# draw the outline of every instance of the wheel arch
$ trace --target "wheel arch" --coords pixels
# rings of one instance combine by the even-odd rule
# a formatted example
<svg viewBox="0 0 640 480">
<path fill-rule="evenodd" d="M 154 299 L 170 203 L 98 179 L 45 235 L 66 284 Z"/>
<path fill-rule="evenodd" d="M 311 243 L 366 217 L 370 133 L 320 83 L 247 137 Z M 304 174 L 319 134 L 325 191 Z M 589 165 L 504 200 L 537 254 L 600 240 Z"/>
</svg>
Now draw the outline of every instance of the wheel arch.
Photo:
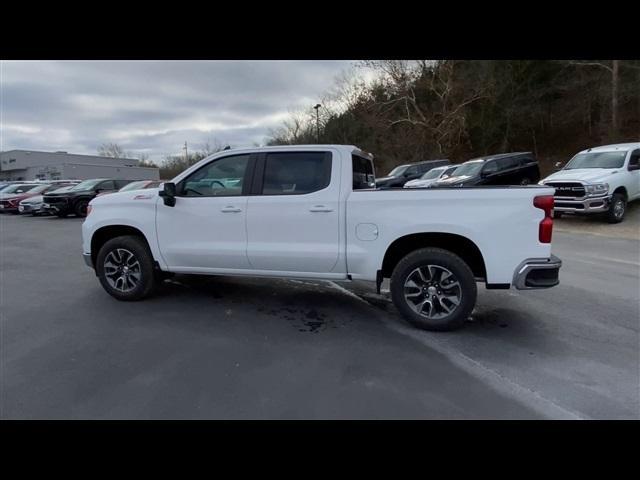
<svg viewBox="0 0 640 480">
<path fill-rule="evenodd" d="M 626 202 L 627 200 L 628 202 L 628 193 L 625 186 L 619 186 L 613 191 L 613 195 L 614 194 L 618 193 L 623 195 Z"/>
<path fill-rule="evenodd" d="M 457 255 L 470 267 L 474 275 L 478 279 L 485 280 L 487 276 L 484 258 L 478 246 L 470 239 L 462 235 L 452 233 L 438 232 L 425 232 L 408 234 L 398 238 L 391 243 L 385 252 L 381 269 L 381 276 L 384 278 L 390 278 L 394 268 L 403 257 L 415 250 L 428 247 L 441 248 Z"/>
<path fill-rule="evenodd" d="M 135 236 L 142 239 L 153 256 L 153 252 L 147 239 L 144 233 L 139 229 L 130 225 L 118 224 L 116 225 L 109 225 L 98 228 L 91 237 L 91 257 L 93 265 L 95 265 L 97 256 L 100 249 L 108 240 L 120 236 Z"/>
</svg>

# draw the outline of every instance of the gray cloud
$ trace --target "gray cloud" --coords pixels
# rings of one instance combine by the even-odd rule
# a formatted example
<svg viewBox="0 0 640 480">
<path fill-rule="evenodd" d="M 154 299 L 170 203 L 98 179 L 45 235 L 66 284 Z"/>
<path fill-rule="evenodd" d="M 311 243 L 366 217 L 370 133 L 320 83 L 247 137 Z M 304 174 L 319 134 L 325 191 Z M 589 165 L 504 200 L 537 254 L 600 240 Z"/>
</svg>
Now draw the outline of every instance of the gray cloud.
<svg viewBox="0 0 640 480">
<path fill-rule="evenodd" d="M 263 142 L 270 129 L 278 126 L 289 110 L 312 105 L 331 85 L 336 75 L 352 66 L 348 61 L 153 61 L 134 62 L 108 61 L 23 62 L 4 61 L 0 63 L 1 122 L 0 127 L 1 149 L 65 150 L 70 152 L 93 154 L 102 142 L 116 142 L 128 151 L 148 153 L 156 162 L 168 154 L 179 154 L 185 139 L 195 150 L 207 142 L 219 141 L 237 146 L 248 146 Z"/>
</svg>

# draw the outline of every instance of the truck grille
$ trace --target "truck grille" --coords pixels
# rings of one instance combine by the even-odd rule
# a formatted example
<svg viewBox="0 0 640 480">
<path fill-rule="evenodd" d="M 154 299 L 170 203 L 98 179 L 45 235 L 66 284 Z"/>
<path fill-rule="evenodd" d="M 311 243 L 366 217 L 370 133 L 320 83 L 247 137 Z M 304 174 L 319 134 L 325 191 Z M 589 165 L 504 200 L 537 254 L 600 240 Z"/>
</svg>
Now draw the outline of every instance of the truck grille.
<svg viewBox="0 0 640 480">
<path fill-rule="evenodd" d="M 545 185 L 555 188 L 555 197 L 560 197 L 581 198 L 585 196 L 585 188 L 583 184 L 576 182 L 567 182 L 563 183 L 557 182 L 550 182 Z"/>
</svg>

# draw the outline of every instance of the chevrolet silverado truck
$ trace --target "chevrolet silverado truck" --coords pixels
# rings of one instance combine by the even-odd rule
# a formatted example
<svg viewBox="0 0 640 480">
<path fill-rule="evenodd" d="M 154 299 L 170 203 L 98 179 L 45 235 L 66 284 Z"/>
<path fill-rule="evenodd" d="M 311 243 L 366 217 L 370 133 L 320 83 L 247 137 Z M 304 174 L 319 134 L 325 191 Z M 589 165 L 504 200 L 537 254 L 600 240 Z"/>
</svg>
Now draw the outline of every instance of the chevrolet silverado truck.
<svg viewBox="0 0 640 480">
<path fill-rule="evenodd" d="M 555 188 L 555 199 L 554 216 L 558 219 L 563 213 L 582 214 L 604 214 L 609 223 L 620 223 L 624 218 L 627 203 L 640 199 L 640 143 L 625 143 L 591 148 L 578 153 L 559 171 L 543 179 L 540 184 Z"/>
<path fill-rule="evenodd" d="M 344 282 L 362 280 L 378 287 L 389 277 L 392 300 L 400 312 L 417 327 L 432 330 L 449 330 L 460 326 L 475 307 L 478 281 L 490 289 L 536 289 L 557 286 L 561 261 L 551 254 L 553 189 L 539 185 L 488 188 L 376 189 L 373 156 L 350 145 L 310 145 L 228 150 L 207 157 L 156 190 L 120 192 L 92 199 L 82 229 L 84 263 L 93 268 L 105 291 L 119 300 L 138 300 L 149 296 L 157 284 L 172 274 L 225 275 L 311 279 Z"/>
</svg>

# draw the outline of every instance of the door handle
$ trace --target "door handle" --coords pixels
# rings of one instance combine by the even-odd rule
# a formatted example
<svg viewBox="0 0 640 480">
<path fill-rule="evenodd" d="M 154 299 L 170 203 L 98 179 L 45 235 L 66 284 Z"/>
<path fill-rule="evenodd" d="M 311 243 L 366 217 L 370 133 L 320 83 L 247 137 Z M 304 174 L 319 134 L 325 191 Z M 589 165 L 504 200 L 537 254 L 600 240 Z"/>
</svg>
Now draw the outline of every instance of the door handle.
<svg viewBox="0 0 640 480">
<path fill-rule="evenodd" d="M 238 213 L 242 211 L 241 209 L 233 206 L 228 206 L 221 209 L 221 212 L 228 213 Z"/>
<path fill-rule="evenodd" d="M 308 210 L 311 212 L 331 212 L 334 210 L 333 209 L 323 205 L 315 205 Z"/>
</svg>

